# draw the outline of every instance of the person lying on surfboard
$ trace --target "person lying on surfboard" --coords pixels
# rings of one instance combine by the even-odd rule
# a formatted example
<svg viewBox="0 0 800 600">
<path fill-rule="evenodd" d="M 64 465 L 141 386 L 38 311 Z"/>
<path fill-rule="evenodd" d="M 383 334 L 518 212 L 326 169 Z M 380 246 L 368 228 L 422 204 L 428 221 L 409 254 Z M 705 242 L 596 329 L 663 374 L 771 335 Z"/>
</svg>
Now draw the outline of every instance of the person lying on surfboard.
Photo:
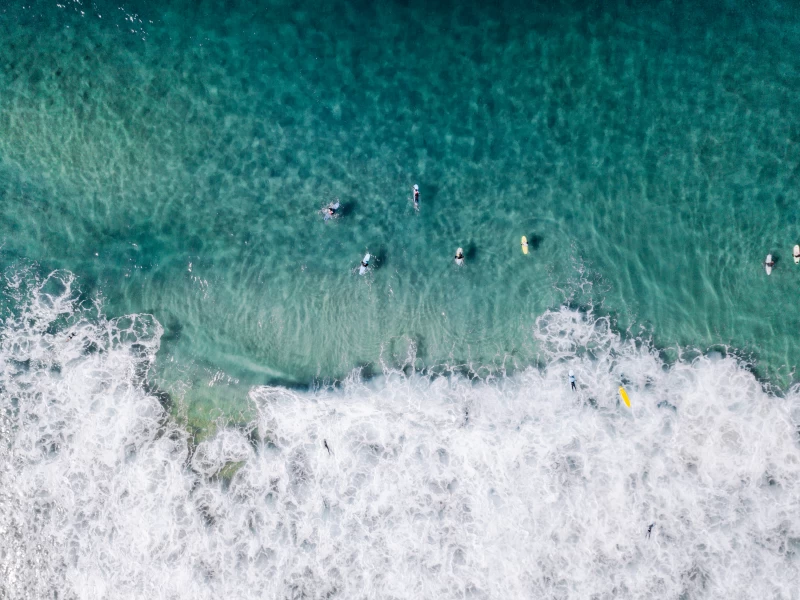
<svg viewBox="0 0 800 600">
<path fill-rule="evenodd" d="M 456 253 L 455 256 L 455 260 L 458 265 L 459 265 L 463 264 L 464 256 L 461 248 L 459 248 Z"/>
<path fill-rule="evenodd" d="M 775 265 L 775 261 L 770 256 L 770 260 L 769 260 L 764 263 L 766 267 L 774 267 Z"/>
<path fill-rule="evenodd" d="M 413 198 L 415 207 L 418 208 L 419 202 L 419 188 L 417 184 L 414 184 L 413 189 Z"/>
<path fill-rule="evenodd" d="M 362 260 L 359 269 L 359 275 L 363 275 L 367 273 L 371 256 L 368 252 Z"/>
<path fill-rule="evenodd" d="M 324 216 L 324 220 L 326 221 L 329 219 L 334 217 L 340 205 L 338 200 L 333 203 L 329 204 L 327 208 L 323 210 Z"/>
</svg>

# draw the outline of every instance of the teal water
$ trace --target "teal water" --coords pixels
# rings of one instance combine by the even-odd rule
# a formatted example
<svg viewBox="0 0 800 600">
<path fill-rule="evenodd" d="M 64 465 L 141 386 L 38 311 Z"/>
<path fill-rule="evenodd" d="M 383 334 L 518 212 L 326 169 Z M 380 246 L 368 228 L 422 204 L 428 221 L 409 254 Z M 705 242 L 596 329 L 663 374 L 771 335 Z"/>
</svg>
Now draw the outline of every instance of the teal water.
<svg viewBox="0 0 800 600">
<path fill-rule="evenodd" d="M 536 362 L 539 351 L 529 335 L 537 315 L 566 301 L 612 314 L 620 330 L 647 332 L 661 348 L 726 346 L 755 360 L 758 374 L 783 386 L 795 380 L 800 316 L 793 308 L 800 281 L 790 250 L 799 241 L 797 188 L 800 178 L 800 13 L 793 3 L 516 4 L 334 3 L 165 2 L 120 4 L 41 1 L 0 8 L 0 260 L 4 268 L 68 269 L 78 275 L 87 300 L 100 297 L 108 314 L 151 312 L 166 329 L 156 367 L 162 384 L 172 391 L 190 385 L 196 398 L 217 402 L 260 382 L 297 384 L 342 377 L 356 366 L 378 371 L 381 360 L 401 365 L 410 352 L 416 366 L 443 364 L 513 370 Z M 325 224 L 318 211 L 336 197 L 343 203 L 341 217 Z M 378 256 L 373 273 L 361 278 L 354 271 L 366 250 Z M 777 269 L 767 278 L 761 265 L 768 251 L 778 257 Z M 458 246 L 465 248 L 467 266 L 457 270 L 451 257 Z M 410 198 L 413 183 L 421 187 L 421 210 L 415 213 Z M 528 257 L 518 249 L 521 234 L 533 243 Z"/>
</svg>

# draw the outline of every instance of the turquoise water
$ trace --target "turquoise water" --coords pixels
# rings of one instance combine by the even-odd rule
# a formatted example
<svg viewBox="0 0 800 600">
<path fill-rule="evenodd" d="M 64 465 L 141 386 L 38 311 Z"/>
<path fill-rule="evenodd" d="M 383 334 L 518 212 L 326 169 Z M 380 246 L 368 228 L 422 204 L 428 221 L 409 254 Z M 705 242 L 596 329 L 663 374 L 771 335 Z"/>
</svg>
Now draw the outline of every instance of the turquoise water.
<svg viewBox="0 0 800 600">
<path fill-rule="evenodd" d="M 723 346 L 754 359 L 758 374 L 783 386 L 795 380 L 800 314 L 792 309 L 800 281 L 790 250 L 800 240 L 797 186 L 800 179 L 800 14 L 793 3 L 720 3 L 588 4 L 348 3 L 254 5 L 248 2 L 82 3 L 7 5 L 0 14 L 0 259 L 5 269 L 67 269 L 77 274 L 86 301 L 101 297 L 106 314 L 153 313 L 165 330 L 156 364 L 156 379 L 171 392 L 191 387 L 196 401 L 231 402 L 257 383 L 301 385 L 343 377 L 357 366 L 378 373 L 384 364 L 444 365 L 512 371 L 536 363 L 541 351 L 530 335 L 536 316 L 565 302 L 612 315 L 619 330 L 651 335 L 660 348 Z M 318 211 L 336 197 L 343 203 L 340 217 L 324 224 Z M 378 257 L 368 277 L 354 271 L 366 250 Z M 456 247 L 464 247 L 467 265 L 458 270 L 451 260 Z M 769 251 L 779 259 L 769 278 L 761 264 Z M 421 185 L 421 211 L 412 207 L 411 185 Z M 520 254 L 519 236 L 531 239 L 531 254 Z"/>
<path fill-rule="evenodd" d="M 36 0 L 0 6 L 0 596 L 10 598 L 398 598 L 631 598 L 796 598 L 800 583 L 800 388 L 797 381 L 800 269 L 790 257 L 798 232 L 800 157 L 800 10 L 791 3 L 390 3 L 110 2 Z M 319 210 L 338 197 L 340 217 L 324 223 Z M 369 275 L 356 274 L 366 251 L 376 255 Z M 761 264 L 769 251 L 779 260 L 769 278 Z M 422 189 L 419 213 L 410 199 L 414 183 Z M 452 264 L 458 246 L 465 250 L 465 267 Z M 522 234 L 532 242 L 528 257 L 519 251 Z"/>
</svg>

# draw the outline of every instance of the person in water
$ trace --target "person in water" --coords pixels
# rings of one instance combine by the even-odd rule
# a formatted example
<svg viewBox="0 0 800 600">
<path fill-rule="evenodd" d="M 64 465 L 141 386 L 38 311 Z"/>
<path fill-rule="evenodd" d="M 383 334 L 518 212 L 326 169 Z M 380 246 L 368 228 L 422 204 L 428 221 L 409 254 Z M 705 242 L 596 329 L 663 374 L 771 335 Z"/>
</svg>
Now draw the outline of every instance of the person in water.
<svg viewBox="0 0 800 600">
<path fill-rule="evenodd" d="M 764 263 L 766 267 L 770 267 L 771 268 L 775 266 L 775 262 L 774 259 L 770 258 L 770 260 L 769 260 Z"/>
<path fill-rule="evenodd" d="M 366 268 L 364 269 L 368 268 L 369 265 L 368 262 L 366 262 L 362 260 L 361 263 L 361 267 Z"/>
<path fill-rule="evenodd" d="M 414 184 L 413 189 L 413 195 L 414 204 L 418 209 L 419 201 L 419 188 L 417 184 Z"/>
<path fill-rule="evenodd" d="M 464 257 L 463 253 L 460 248 L 455 255 L 455 260 L 457 264 L 462 264 L 464 259 Z"/>
<path fill-rule="evenodd" d="M 571 387 L 572 391 L 577 391 L 576 388 L 576 380 L 574 375 L 572 371 L 570 371 L 569 374 L 569 380 Z"/>
<path fill-rule="evenodd" d="M 324 216 L 324 220 L 326 221 L 329 219 L 334 217 L 340 205 L 338 200 L 328 205 L 330 206 L 323 210 Z"/>
</svg>

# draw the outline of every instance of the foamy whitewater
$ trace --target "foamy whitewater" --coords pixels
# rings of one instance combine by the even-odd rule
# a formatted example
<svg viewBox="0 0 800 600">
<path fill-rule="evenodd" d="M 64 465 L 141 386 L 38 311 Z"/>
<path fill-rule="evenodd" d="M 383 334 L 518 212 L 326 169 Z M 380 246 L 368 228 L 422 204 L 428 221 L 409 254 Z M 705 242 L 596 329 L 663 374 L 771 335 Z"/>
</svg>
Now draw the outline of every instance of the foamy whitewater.
<svg viewBox="0 0 800 600">
<path fill-rule="evenodd" d="M 44 281 L 17 280 L 14 305 L 3 325 L 0 364 L 2 419 L 0 454 L 0 598 L 797 598 L 800 513 L 799 391 L 773 396 L 734 357 L 697 357 L 666 367 L 649 343 L 621 338 L 605 319 L 564 307 L 540 316 L 532 333 L 542 349 L 541 365 L 512 376 L 475 380 L 459 375 L 429 377 L 386 369 L 382 377 L 362 382 L 357 373 L 337 388 L 305 393 L 274 387 L 255 387 L 249 395 L 257 418 L 245 428 L 224 428 L 195 447 L 147 386 L 146 375 L 159 347 L 160 325 L 146 314 L 110 320 L 99 309 L 80 306 L 72 275 L 57 271 Z M 621 405 L 616 391 L 624 382 L 632 398 L 632 410 Z M 566 381 L 569 368 L 575 371 L 580 390 L 573 394 Z"/>
</svg>

